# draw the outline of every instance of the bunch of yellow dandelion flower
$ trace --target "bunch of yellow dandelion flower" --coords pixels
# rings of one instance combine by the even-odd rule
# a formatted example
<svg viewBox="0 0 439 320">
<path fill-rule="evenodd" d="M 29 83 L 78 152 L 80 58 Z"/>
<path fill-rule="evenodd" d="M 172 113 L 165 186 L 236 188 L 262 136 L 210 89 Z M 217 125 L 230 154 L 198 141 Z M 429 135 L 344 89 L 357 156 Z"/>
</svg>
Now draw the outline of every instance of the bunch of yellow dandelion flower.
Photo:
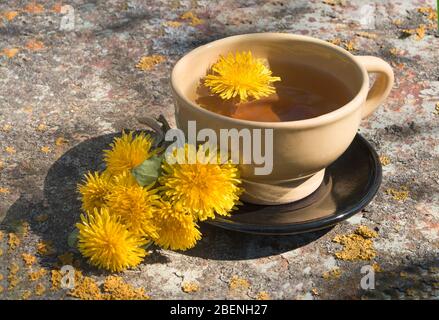
<svg viewBox="0 0 439 320">
<path fill-rule="evenodd" d="M 248 52 L 236 52 L 236 54 L 229 53 L 226 57 L 220 56 L 217 62 L 212 65 L 211 70 L 212 72 L 205 77 L 204 81 L 204 85 L 210 89 L 212 93 L 217 94 L 223 99 L 229 99 L 239 97 L 239 101 L 247 101 L 250 96 L 256 99 L 268 96 L 276 92 L 272 83 L 281 80 L 280 77 L 272 76 L 271 70 L 265 65 L 263 60 L 254 58 L 251 52 Z"/>
<path fill-rule="evenodd" d="M 222 164 L 217 153 L 211 155 L 209 149 L 205 150 L 202 145 L 197 149 L 192 145 L 186 144 L 184 148 L 184 160 L 178 159 L 182 154 L 177 148 L 172 152 L 177 161 L 170 161 L 166 158 L 162 166 L 163 171 L 161 177 L 159 177 L 160 189 L 163 199 L 173 204 L 184 208 L 193 215 L 195 220 L 203 221 L 209 218 L 214 218 L 216 214 L 225 216 L 229 215 L 231 210 L 235 209 L 243 190 L 240 188 L 239 171 L 237 166 L 227 162 Z M 210 161 L 212 157 L 215 157 L 214 161 Z M 189 161 L 194 158 L 196 161 Z"/>
</svg>

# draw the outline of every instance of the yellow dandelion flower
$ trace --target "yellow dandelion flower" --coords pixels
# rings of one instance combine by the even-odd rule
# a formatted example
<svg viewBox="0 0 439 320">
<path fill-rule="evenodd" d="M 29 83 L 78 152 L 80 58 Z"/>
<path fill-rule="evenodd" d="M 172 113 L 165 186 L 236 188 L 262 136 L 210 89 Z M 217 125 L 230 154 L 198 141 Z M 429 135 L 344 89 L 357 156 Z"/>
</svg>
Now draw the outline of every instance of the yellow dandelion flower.
<svg viewBox="0 0 439 320">
<path fill-rule="evenodd" d="M 276 81 L 281 81 L 280 77 L 273 77 L 271 71 L 263 62 L 263 60 L 253 58 L 251 52 L 237 52 L 235 56 L 230 52 L 226 57 L 220 56 L 219 60 L 212 66 L 212 73 L 206 76 L 204 83 L 210 89 L 212 93 L 217 94 L 223 99 L 230 99 L 239 96 L 240 101 L 247 101 L 250 96 L 256 99 L 268 96 L 276 91 L 272 83 Z"/>
<path fill-rule="evenodd" d="M 115 177 L 115 183 L 110 194 L 107 197 L 107 204 L 112 214 L 120 217 L 122 223 L 126 225 L 130 231 L 153 239 L 157 237 L 156 227 L 153 222 L 153 218 L 157 208 L 159 196 L 156 194 L 156 190 L 152 189 L 149 187 L 142 187 L 137 184 L 130 184 L 129 179 L 123 176 Z M 129 171 L 127 175 L 131 175 Z"/>
<path fill-rule="evenodd" d="M 186 144 L 184 155 L 186 162 L 178 160 L 176 163 L 172 164 L 165 158 L 162 167 L 162 175 L 159 179 L 160 186 L 159 189 L 164 199 L 175 205 L 186 209 L 194 216 L 195 220 L 204 220 L 215 217 L 215 213 L 220 215 L 227 216 L 230 212 L 239 202 L 239 197 L 243 191 L 240 187 L 239 172 L 237 166 L 230 163 L 221 163 L 217 154 L 212 155 L 208 155 L 202 146 L 197 151 L 194 146 L 190 146 Z M 216 157 L 215 163 L 209 163 L 211 157 Z M 178 156 L 179 150 L 175 149 L 173 154 Z M 188 163 L 190 159 L 196 159 L 193 164 Z"/>
<path fill-rule="evenodd" d="M 155 241 L 156 244 L 165 249 L 178 250 L 186 250 L 194 247 L 197 241 L 201 239 L 201 234 L 197 227 L 193 217 L 190 213 L 184 211 L 179 208 L 171 206 L 168 202 L 162 202 L 162 207 L 156 215 L 157 226 L 159 226 L 158 237 Z"/>
<path fill-rule="evenodd" d="M 110 175 L 106 172 L 101 173 L 97 172 L 91 173 L 90 172 L 85 175 L 85 179 L 83 183 L 78 185 L 78 190 L 81 195 L 82 205 L 82 209 L 86 212 L 93 212 L 94 208 L 100 209 L 102 207 L 106 205 L 106 196 L 110 193 L 111 189 L 112 180 Z"/>
<path fill-rule="evenodd" d="M 141 164 L 142 162 L 157 153 L 157 150 L 152 151 L 151 149 L 153 142 L 153 138 L 143 133 L 134 136 L 133 132 L 127 133 L 123 132 L 121 137 L 115 139 L 111 145 L 112 149 L 104 151 L 104 159 L 107 166 L 107 170 L 110 174 L 115 175 L 122 173 L 127 170 L 130 170 Z"/>
<path fill-rule="evenodd" d="M 78 238 L 78 248 L 82 255 L 87 258 L 92 265 L 109 270 L 113 272 L 118 272 L 138 265 L 146 255 L 146 250 L 141 247 L 148 243 L 145 239 L 128 231 L 117 216 L 111 215 L 107 208 L 101 208 L 99 212 L 96 208 L 93 213 L 86 215 L 81 215 L 81 222 L 76 224 L 79 231 Z"/>
</svg>

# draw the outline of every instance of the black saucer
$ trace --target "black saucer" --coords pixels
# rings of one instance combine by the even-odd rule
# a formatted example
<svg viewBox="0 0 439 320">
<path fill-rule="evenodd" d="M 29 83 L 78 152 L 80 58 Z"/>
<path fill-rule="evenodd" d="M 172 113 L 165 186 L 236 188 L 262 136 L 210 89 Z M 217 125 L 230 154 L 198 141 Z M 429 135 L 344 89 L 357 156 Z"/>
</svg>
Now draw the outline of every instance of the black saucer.
<svg viewBox="0 0 439 320">
<path fill-rule="evenodd" d="M 208 220 L 207 223 L 226 229 L 249 233 L 272 235 L 282 235 L 302 233 L 327 228 L 350 217 L 365 207 L 373 198 L 377 192 L 381 183 L 382 171 L 379 159 L 374 148 L 358 133 L 350 146 L 337 160 L 326 169 L 324 180 L 321 185 L 314 193 L 303 199 L 289 204 L 272 206 L 256 205 L 245 203 L 229 217 L 218 217 L 214 220 Z"/>
</svg>

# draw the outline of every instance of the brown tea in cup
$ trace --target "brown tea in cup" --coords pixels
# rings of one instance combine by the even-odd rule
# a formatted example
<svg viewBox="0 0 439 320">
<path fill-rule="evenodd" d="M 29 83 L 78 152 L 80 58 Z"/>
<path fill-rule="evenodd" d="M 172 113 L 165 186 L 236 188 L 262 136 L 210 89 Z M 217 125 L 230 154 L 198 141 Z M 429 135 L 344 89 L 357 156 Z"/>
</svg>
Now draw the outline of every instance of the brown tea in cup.
<svg viewBox="0 0 439 320">
<path fill-rule="evenodd" d="M 202 107 L 213 112 L 236 119 L 269 122 L 292 121 L 302 120 L 317 117 L 335 110 L 341 107 L 347 103 L 352 99 L 353 95 L 342 81 L 327 72 L 319 70 L 311 66 L 279 62 L 273 62 L 269 64 L 274 76 L 281 76 L 281 81 L 274 83 L 277 92 L 265 98 L 250 100 L 246 102 L 241 102 L 232 99 L 228 100 L 224 100 L 217 95 L 213 94 L 205 87 L 201 84 L 196 91 L 195 102 Z"/>
</svg>

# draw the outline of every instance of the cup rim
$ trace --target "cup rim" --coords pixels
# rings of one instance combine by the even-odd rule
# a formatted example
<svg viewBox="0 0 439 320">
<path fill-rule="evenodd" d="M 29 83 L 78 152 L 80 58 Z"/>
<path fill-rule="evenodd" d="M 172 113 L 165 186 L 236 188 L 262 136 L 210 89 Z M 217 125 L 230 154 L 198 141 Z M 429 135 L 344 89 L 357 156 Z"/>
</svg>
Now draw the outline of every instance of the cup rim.
<svg viewBox="0 0 439 320">
<path fill-rule="evenodd" d="M 200 46 L 187 53 L 176 62 L 172 70 L 171 77 L 171 87 L 175 95 L 177 96 L 196 111 L 219 120 L 237 124 L 241 126 L 247 126 L 267 128 L 304 128 L 318 126 L 335 121 L 347 115 L 363 105 L 363 99 L 367 94 L 369 85 L 369 81 L 366 69 L 358 61 L 353 54 L 329 42 L 316 38 L 302 35 L 281 33 L 272 33 L 255 33 L 236 35 L 216 40 Z M 300 120 L 273 122 L 257 121 L 233 118 L 219 114 L 201 107 L 186 97 L 176 84 L 176 73 L 180 65 L 182 65 L 187 57 L 210 47 L 229 42 L 244 39 L 248 40 L 249 38 L 260 41 L 266 39 L 272 40 L 277 39 L 297 40 L 320 44 L 338 52 L 353 62 L 353 63 L 360 71 L 362 75 L 362 83 L 360 88 L 353 98 L 346 104 L 330 112 L 316 117 Z"/>
</svg>

